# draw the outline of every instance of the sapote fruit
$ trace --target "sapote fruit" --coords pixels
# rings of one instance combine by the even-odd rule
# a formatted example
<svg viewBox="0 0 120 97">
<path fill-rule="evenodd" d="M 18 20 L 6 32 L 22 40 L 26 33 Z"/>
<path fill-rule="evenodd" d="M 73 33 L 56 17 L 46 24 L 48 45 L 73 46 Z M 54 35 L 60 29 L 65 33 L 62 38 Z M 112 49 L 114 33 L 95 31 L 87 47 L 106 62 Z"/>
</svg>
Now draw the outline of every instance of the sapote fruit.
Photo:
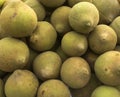
<svg viewBox="0 0 120 97">
<path fill-rule="evenodd" d="M 88 34 L 95 28 L 99 21 L 99 12 L 95 5 L 89 2 L 80 2 L 76 4 L 72 7 L 72 8 L 69 15 L 69 22 L 72 28 L 76 31 L 80 33 L 87 34 Z"/>
<path fill-rule="evenodd" d="M 24 67 L 27 63 L 29 58 L 29 49 L 27 45 L 23 42 L 20 40 L 10 37 L 6 37 L 0 40 L 0 53 L 1 51 L 0 56 L 0 70 L 7 72 L 11 72 L 17 69 L 24 68 Z"/>
<path fill-rule="evenodd" d="M 5 95 L 8 97 L 35 97 L 35 96 L 37 92 L 37 90 L 39 86 L 39 82 L 35 75 L 30 71 L 28 70 L 23 70 L 17 69 L 19 70 L 15 70 L 8 78 L 5 84 Z"/>
<path fill-rule="evenodd" d="M 118 51 L 108 51 L 104 53 L 99 56 L 96 60 L 94 67 L 95 73 L 99 80 L 103 83 L 107 85 L 116 86 L 120 85 L 120 52 Z"/>
<path fill-rule="evenodd" d="M 14 37 L 23 37 L 30 36 L 35 28 L 36 28 L 37 24 L 37 16 L 33 9 L 26 4 L 20 0 L 11 0 L 11 1 L 7 3 L 7 4 L 3 9 L 1 13 L 0 19 L 1 23 L 0 21 L 0 26 L 3 31 L 4 35 L 9 36 L 7 35 Z"/>
</svg>

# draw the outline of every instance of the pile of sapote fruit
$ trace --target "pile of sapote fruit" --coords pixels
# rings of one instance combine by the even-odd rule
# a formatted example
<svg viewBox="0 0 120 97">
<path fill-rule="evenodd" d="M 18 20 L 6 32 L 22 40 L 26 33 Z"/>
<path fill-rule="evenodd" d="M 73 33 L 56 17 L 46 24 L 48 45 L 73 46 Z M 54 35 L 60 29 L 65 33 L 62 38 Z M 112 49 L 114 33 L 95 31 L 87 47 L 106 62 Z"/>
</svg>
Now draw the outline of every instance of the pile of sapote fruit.
<svg viewBox="0 0 120 97">
<path fill-rule="evenodd" d="M 120 0 L 0 0 L 0 97 L 120 97 Z"/>
</svg>

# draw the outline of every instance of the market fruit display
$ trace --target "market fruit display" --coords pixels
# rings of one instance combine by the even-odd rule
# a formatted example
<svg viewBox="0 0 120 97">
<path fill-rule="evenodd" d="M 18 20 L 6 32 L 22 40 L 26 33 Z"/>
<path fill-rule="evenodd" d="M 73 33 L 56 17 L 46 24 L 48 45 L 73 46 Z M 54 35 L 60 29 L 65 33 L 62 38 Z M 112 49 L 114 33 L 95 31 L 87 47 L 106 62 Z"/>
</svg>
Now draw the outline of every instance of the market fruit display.
<svg viewBox="0 0 120 97">
<path fill-rule="evenodd" d="M 0 0 L 0 97 L 120 97 L 120 0 Z"/>
</svg>

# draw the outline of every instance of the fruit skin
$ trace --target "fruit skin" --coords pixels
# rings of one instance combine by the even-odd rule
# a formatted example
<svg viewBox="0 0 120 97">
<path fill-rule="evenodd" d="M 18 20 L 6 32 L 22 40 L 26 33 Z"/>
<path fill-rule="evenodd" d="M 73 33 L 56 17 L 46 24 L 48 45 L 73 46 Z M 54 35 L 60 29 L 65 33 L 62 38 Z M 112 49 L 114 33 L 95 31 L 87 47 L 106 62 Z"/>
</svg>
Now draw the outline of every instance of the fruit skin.
<svg viewBox="0 0 120 97">
<path fill-rule="evenodd" d="M 28 70 L 23 70 L 17 69 L 19 70 L 16 70 L 10 75 L 5 84 L 5 93 L 7 97 L 35 97 L 35 96 L 37 92 L 37 90 L 39 86 L 39 82 L 35 75 L 30 71 Z"/>
<path fill-rule="evenodd" d="M 85 60 L 81 57 L 71 57 L 67 59 L 67 61 L 66 59 L 62 65 L 60 73 L 62 81 L 64 82 L 70 87 L 74 89 L 78 89 L 83 87 L 87 84 L 90 79 L 91 75 L 91 71 L 89 65 L 86 60 Z"/>
<path fill-rule="evenodd" d="M 3 6 L 6 1 L 7 0 L 0 0 L 0 8 Z"/>
<path fill-rule="evenodd" d="M 68 0 L 68 5 L 71 6 L 71 7 L 80 2 L 92 2 L 92 0 Z"/>
<path fill-rule="evenodd" d="M 114 87 L 104 85 L 100 85 L 102 86 L 97 87 L 93 92 L 91 96 L 92 97 L 120 97 L 120 92 Z"/>
<path fill-rule="evenodd" d="M 37 24 L 37 18 L 36 14 L 32 8 L 31 8 L 26 4 L 19 0 L 11 0 L 3 9 L 1 13 L 0 20 L 1 21 L 0 26 L 2 30 L 3 28 L 3 32 L 6 36 L 10 35 L 8 36 L 17 37 L 23 37 L 30 36 L 35 28 L 36 28 Z"/>
<path fill-rule="evenodd" d="M 71 32 L 66 33 L 63 37 L 61 41 L 61 47 L 64 52 L 69 56 L 80 56 L 84 54 L 87 50 L 88 46 L 88 44 L 86 36 L 85 36 L 74 31 L 69 31 Z"/>
<path fill-rule="evenodd" d="M 97 78 L 95 75 L 95 73 L 94 75 L 92 72 L 91 77 L 88 83 L 85 87 L 78 89 L 70 89 L 71 91 L 72 97 L 91 97 L 91 95 L 95 88 L 96 88 L 101 85 L 101 83 Z M 86 92 L 87 92 L 87 93 L 86 94 Z"/>
<path fill-rule="evenodd" d="M 62 6 L 60 5 L 65 4 L 63 3 L 67 0 L 53 0 L 51 3 L 51 0 L 39 0 L 44 6 L 52 8 Z"/>
<path fill-rule="evenodd" d="M 4 90 L 4 83 L 2 79 L 0 79 L 0 97 L 5 97 Z"/>
<path fill-rule="evenodd" d="M 90 49 L 94 52 L 98 54 L 101 54 L 107 51 L 113 50 L 115 47 L 117 43 L 117 36 L 115 31 L 109 26 L 104 24 L 99 24 L 101 25 L 97 25 L 93 31 L 89 34 L 88 39 Z"/>
<path fill-rule="evenodd" d="M 29 43 L 31 47 L 32 48 L 37 51 L 43 51 L 50 50 L 54 45 L 56 41 L 57 37 L 57 33 L 54 28 L 50 23 L 45 21 L 40 21 L 42 22 L 38 22 L 37 27 L 33 33 L 30 37 L 29 39 Z"/>
<path fill-rule="evenodd" d="M 2 71 L 11 72 L 15 70 L 20 68 L 24 68 L 24 67 L 28 61 L 29 57 L 29 49 L 27 45 L 23 42 L 20 40 L 10 37 L 7 37 L 0 40 L 0 53 L 1 51 L 0 56 L 0 68 Z"/>
<path fill-rule="evenodd" d="M 80 2 L 78 3 L 73 6 L 69 15 L 69 22 L 72 28 L 77 32 L 84 34 L 88 34 L 95 28 L 99 21 L 99 12 L 95 5 L 91 4 L 93 3 L 87 2 Z"/>
<path fill-rule="evenodd" d="M 35 74 L 36 74 L 38 78 L 44 81 L 50 79 L 58 78 L 59 76 L 59 74 L 62 62 L 60 57 L 56 52 L 50 51 L 46 51 L 44 52 L 39 54 L 35 59 L 33 63 L 33 70 Z"/>
<path fill-rule="evenodd" d="M 71 96 L 69 88 L 61 81 L 56 79 L 50 79 L 52 80 L 48 80 L 42 83 L 39 88 L 38 90 L 37 97 L 70 97 Z"/>
<path fill-rule="evenodd" d="M 26 0 L 25 3 L 31 7 L 35 12 L 37 16 L 38 20 L 39 21 L 45 20 L 44 19 L 46 15 L 46 12 L 44 6 L 37 0 Z"/>
<path fill-rule="evenodd" d="M 113 28 L 117 35 L 117 43 L 120 44 L 120 33 L 119 29 L 120 25 L 120 16 L 116 17 L 111 23 L 110 26 Z"/>
<path fill-rule="evenodd" d="M 119 62 L 120 58 L 120 52 L 116 51 L 108 51 L 104 53 L 99 56 L 96 60 L 94 67 L 95 73 L 99 80 L 106 85 L 116 86 L 120 85 L 120 76 L 119 78 L 120 74 L 120 60 Z"/>
<path fill-rule="evenodd" d="M 55 9 L 51 16 L 51 23 L 55 28 L 58 33 L 63 35 L 64 34 L 68 32 L 69 31 L 71 31 L 71 29 L 68 18 L 69 14 L 71 10 L 71 8 L 67 6 L 60 6 L 62 7 L 57 7 L 59 8 Z"/>
<path fill-rule="evenodd" d="M 96 6 L 99 11 L 100 15 L 100 19 L 99 24 L 107 24 L 111 23 L 114 19 L 115 17 L 119 16 L 120 10 L 120 5 L 118 1 L 119 0 L 114 0 L 114 2 L 110 0 L 92 0 L 92 3 Z"/>
</svg>

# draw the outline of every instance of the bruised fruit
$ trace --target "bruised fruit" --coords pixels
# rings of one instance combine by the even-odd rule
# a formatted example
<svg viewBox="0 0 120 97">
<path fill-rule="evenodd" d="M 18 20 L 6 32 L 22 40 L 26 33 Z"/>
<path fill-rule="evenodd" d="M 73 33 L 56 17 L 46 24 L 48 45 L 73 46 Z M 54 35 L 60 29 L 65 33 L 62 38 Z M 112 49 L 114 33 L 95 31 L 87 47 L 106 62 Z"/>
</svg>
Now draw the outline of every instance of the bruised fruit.
<svg viewBox="0 0 120 97">
<path fill-rule="evenodd" d="M 70 87 L 74 89 L 82 88 L 83 87 L 89 82 L 91 75 L 91 71 L 89 65 L 86 60 L 85 60 L 81 57 L 71 57 L 67 59 L 67 61 L 66 59 L 62 65 L 60 75 L 61 75 L 61 79 Z"/>
<path fill-rule="evenodd" d="M 101 25 L 97 25 L 93 31 L 92 31 L 88 37 L 89 46 L 92 51 L 98 54 L 101 54 L 107 51 L 112 50 L 115 48 L 117 41 L 117 36 L 115 31 L 109 26 L 104 24 L 99 24 Z"/>
<path fill-rule="evenodd" d="M 120 97 L 120 92 L 114 87 L 104 85 L 100 85 L 102 86 L 97 87 L 93 92 L 91 96 L 92 97 Z"/>
<path fill-rule="evenodd" d="M 101 83 L 96 77 L 94 74 L 92 74 L 90 79 L 88 83 L 85 87 L 78 89 L 70 89 L 71 91 L 72 97 L 91 97 L 91 95 L 95 88 L 96 88 L 101 85 Z M 87 93 L 86 94 L 86 92 L 87 92 Z"/>
<path fill-rule="evenodd" d="M 115 18 L 110 25 L 114 30 L 116 32 L 117 36 L 117 43 L 120 44 L 120 30 L 119 32 L 120 24 L 120 16 L 119 16 Z"/>
<path fill-rule="evenodd" d="M 99 11 L 100 15 L 100 19 L 99 23 L 104 24 L 108 24 L 112 22 L 114 18 L 118 16 L 120 13 L 120 5 L 118 1 L 119 0 L 114 0 L 114 2 L 111 0 L 92 0 L 92 3 L 96 6 Z"/>
<path fill-rule="evenodd" d="M 71 7 L 80 2 L 92 2 L 92 0 L 68 0 L 68 5 L 71 6 Z"/>
<path fill-rule="evenodd" d="M 42 22 L 38 22 L 37 27 L 32 35 L 30 36 L 29 43 L 32 49 L 33 48 L 34 50 L 41 51 L 50 50 L 54 45 L 56 41 L 57 37 L 57 33 L 54 28 L 50 23 L 45 21 L 40 21 Z"/>
<path fill-rule="evenodd" d="M 71 8 L 67 6 L 63 6 L 59 7 L 52 13 L 51 18 L 51 22 L 55 28 L 58 33 L 60 34 L 64 34 L 72 29 L 70 28 L 72 27 L 70 27 L 68 18 Z M 63 15 L 63 13 L 64 13 L 64 14 Z"/>
<path fill-rule="evenodd" d="M 0 79 L 0 97 L 5 97 L 4 90 L 4 83 L 2 79 Z"/>
<path fill-rule="evenodd" d="M 39 0 L 44 6 L 49 7 L 58 7 L 62 5 L 62 3 L 63 5 L 66 0 L 52 0 L 52 3 L 51 0 Z"/>
<path fill-rule="evenodd" d="M 56 78 L 60 77 L 59 76 L 60 69 L 62 62 L 60 57 L 56 52 L 50 51 L 45 51 L 47 52 L 40 53 L 35 59 L 33 63 L 33 68 L 34 72 L 37 76 L 38 78 L 44 81 L 45 80 Z"/>
<path fill-rule="evenodd" d="M 0 42 L 0 70 L 8 72 L 11 72 L 17 69 L 22 68 L 25 66 L 28 61 L 29 57 L 29 49 L 28 47 L 25 43 L 20 40 L 14 38 L 8 37 L 1 39 Z"/>
<path fill-rule="evenodd" d="M 76 31 L 72 31 L 67 33 L 62 37 L 61 43 L 61 47 L 62 49 L 67 55 L 72 56 L 79 56 L 83 55 L 86 51 L 88 47 L 88 44 L 86 36 L 83 35 L 75 32 Z"/>
<path fill-rule="evenodd" d="M 93 3 L 87 2 L 81 2 L 76 4 L 72 7 L 72 8 L 69 15 L 69 22 L 72 28 L 76 31 L 80 33 L 87 34 L 88 34 L 95 28 L 99 21 L 99 12 L 95 5 L 91 4 Z"/>
<path fill-rule="evenodd" d="M 25 70 L 15 70 L 9 77 L 6 82 L 5 85 L 5 93 L 7 97 L 35 97 L 35 96 L 37 92 L 38 86 L 39 88 L 39 83 L 37 78 L 36 77 L 31 71 Z"/>
<path fill-rule="evenodd" d="M 38 90 L 37 97 L 70 97 L 71 96 L 69 88 L 61 81 L 56 79 L 51 79 L 53 80 L 48 80 L 42 83 L 40 86 Z"/>
<path fill-rule="evenodd" d="M 38 21 L 42 21 L 45 17 L 46 16 L 46 12 L 44 6 L 37 0 L 26 0 L 25 3 L 31 7 L 35 12 L 37 16 L 38 20 Z"/>
<path fill-rule="evenodd" d="M 120 52 L 116 51 L 108 51 L 104 53 L 99 56 L 96 60 L 94 68 L 95 69 L 95 73 L 99 80 L 103 83 L 107 85 L 115 86 L 120 85 L 120 60 L 119 62 L 120 58 Z"/>
<path fill-rule="evenodd" d="M 6 36 L 10 35 L 8 36 L 19 37 L 23 37 L 30 36 L 35 28 L 36 28 L 37 24 L 37 17 L 33 9 L 31 8 L 26 4 L 19 0 L 13 0 L 7 4 L 4 8 L 1 13 L 0 20 L 0 25 L 2 30 L 3 28 L 3 34 L 5 34 Z"/>
</svg>

